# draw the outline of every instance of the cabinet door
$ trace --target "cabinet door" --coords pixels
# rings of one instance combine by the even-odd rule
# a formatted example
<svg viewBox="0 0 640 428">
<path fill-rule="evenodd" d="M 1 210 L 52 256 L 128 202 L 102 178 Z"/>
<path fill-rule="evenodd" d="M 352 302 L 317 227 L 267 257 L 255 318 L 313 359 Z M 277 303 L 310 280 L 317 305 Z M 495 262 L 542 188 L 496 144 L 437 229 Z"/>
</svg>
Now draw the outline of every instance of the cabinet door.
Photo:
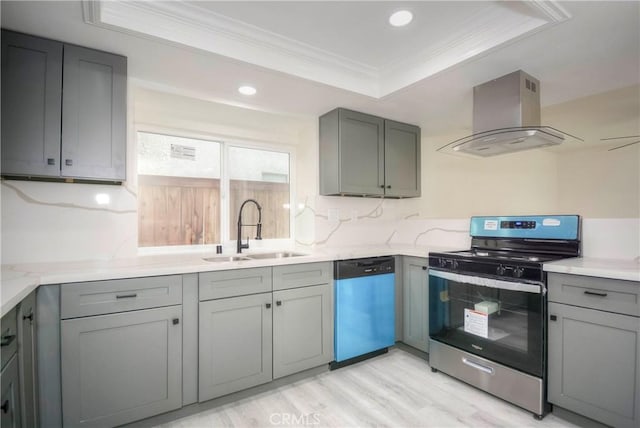
<svg viewBox="0 0 640 428">
<path fill-rule="evenodd" d="M 421 195 L 421 172 L 420 127 L 410 125 L 389 120 L 385 120 L 384 158 L 385 162 L 384 178 L 385 186 L 385 195 L 395 197 L 416 197 Z"/>
<path fill-rule="evenodd" d="M 87 426 L 115 426 L 179 408 L 182 402 L 182 326 L 180 322 L 182 315 L 181 305 L 161 308 L 66 320 L 61 321 L 61 352 L 63 423 L 64 427 Z"/>
<path fill-rule="evenodd" d="M 21 415 L 22 422 L 25 427 L 33 427 L 38 426 L 37 419 L 38 412 L 37 407 L 38 404 L 36 383 L 37 379 L 36 346 L 36 310 L 35 291 L 21 301 L 18 311 L 18 346 L 19 368 Z"/>
<path fill-rule="evenodd" d="M 20 415 L 19 390 L 18 367 L 18 357 L 14 356 L 5 367 L 0 374 L 1 391 L 0 392 L 0 426 L 3 428 L 17 428 L 22 427 Z"/>
<path fill-rule="evenodd" d="M 425 352 L 429 352 L 429 322 L 428 309 L 429 305 L 428 276 L 427 270 L 428 260 L 423 258 L 409 257 L 404 257 L 403 262 L 403 281 L 404 303 L 403 307 L 404 321 L 403 342 L 409 345 Z"/>
<path fill-rule="evenodd" d="M 548 345 L 549 365 L 548 393 L 550 402 L 559 406 L 609 425 L 619 427 L 636 427 L 640 425 L 640 318 L 549 302 L 549 320 Z"/>
<path fill-rule="evenodd" d="M 273 292 L 274 309 L 273 316 L 273 377 L 276 378 L 298 372 L 330 362 L 333 358 L 333 327 L 332 288 L 330 284 L 320 285 Z"/>
<path fill-rule="evenodd" d="M 347 110 L 340 110 L 339 129 L 339 155 L 340 193 L 375 195 L 384 195 L 384 120 L 378 117 Z"/>
<path fill-rule="evenodd" d="M 60 175 L 60 135 L 63 43 L 3 30 L 2 35 L 2 108 L 2 174 L 49 176 L 56 177 Z"/>
<path fill-rule="evenodd" d="M 126 130 L 126 57 L 71 45 L 64 45 L 64 89 L 62 109 L 62 145 L 61 150 L 62 176 L 94 179 L 125 180 Z"/>
<path fill-rule="evenodd" d="M 204 401 L 267 382 L 272 381 L 272 327 L 271 292 L 253 295 L 200 302 L 199 307 L 199 401 Z"/>
</svg>

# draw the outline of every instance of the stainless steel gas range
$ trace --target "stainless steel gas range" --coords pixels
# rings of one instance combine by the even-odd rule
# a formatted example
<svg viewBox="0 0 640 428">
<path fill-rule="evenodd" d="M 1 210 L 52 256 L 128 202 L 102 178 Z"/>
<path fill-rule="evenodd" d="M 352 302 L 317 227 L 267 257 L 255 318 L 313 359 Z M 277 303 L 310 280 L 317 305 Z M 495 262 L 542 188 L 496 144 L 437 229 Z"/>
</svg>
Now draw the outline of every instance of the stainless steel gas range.
<svg viewBox="0 0 640 428">
<path fill-rule="evenodd" d="M 526 409 L 540 420 L 550 409 L 546 399 L 546 346 L 547 324 L 546 276 L 542 263 L 580 255 L 580 217 L 573 215 L 553 216 L 472 217 L 470 225 L 471 249 L 467 251 L 429 253 L 429 301 L 430 365 L 433 371 L 441 371 Z"/>
</svg>

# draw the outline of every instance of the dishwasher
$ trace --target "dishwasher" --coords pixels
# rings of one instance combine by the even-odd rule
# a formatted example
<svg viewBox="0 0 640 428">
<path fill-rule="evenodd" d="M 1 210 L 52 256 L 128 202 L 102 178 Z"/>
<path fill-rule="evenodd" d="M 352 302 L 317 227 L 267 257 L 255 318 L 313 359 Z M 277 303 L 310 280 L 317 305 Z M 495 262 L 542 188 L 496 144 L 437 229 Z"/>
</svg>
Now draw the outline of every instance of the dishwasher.
<svg viewBox="0 0 640 428">
<path fill-rule="evenodd" d="M 395 265 L 393 256 L 360 259 L 340 260 L 334 262 L 335 311 L 334 328 L 334 345 L 335 361 L 331 362 L 330 369 L 336 369 L 387 352 L 387 347 L 395 344 Z"/>
</svg>

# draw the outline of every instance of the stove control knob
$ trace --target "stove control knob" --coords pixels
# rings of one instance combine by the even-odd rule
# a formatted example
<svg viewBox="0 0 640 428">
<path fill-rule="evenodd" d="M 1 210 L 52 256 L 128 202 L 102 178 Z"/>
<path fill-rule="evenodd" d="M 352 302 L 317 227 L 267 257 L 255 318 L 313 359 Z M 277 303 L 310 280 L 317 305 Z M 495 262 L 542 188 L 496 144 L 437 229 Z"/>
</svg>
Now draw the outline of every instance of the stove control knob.
<svg viewBox="0 0 640 428">
<path fill-rule="evenodd" d="M 447 263 L 447 260 L 443 258 L 440 258 L 439 261 L 439 266 L 442 267 L 446 267 Z"/>
<path fill-rule="evenodd" d="M 504 275 L 505 271 L 506 273 L 506 268 L 502 265 L 500 264 L 497 268 L 496 273 L 499 275 Z"/>
<path fill-rule="evenodd" d="M 518 278 L 522 277 L 524 272 L 524 268 L 520 267 L 516 267 L 513 269 L 513 273 L 514 277 Z"/>
</svg>

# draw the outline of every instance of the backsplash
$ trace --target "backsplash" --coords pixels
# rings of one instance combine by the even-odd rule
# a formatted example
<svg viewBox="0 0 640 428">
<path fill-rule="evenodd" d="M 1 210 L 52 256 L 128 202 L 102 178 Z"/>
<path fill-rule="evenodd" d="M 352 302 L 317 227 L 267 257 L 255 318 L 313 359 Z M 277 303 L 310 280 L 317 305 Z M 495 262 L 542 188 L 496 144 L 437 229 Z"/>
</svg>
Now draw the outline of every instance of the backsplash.
<svg viewBox="0 0 640 428">
<path fill-rule="evenodd" d="M 73 184 L 18 181 L 3 181 L 1 186 L 2 198 L 2 264 L 70 261 L 79 260 L 104 260 L 137 256 L 137 206 L 135 193 L 125 186 Z M 414 198 L 404 200 L 308 196 L 298 203 L 296 221 L 296 245 L 303 248 L 338 247 L 356 245 L 411 245 L 467 249 L 470 245 L 469 230 L 469 219 L 426 219 L 420 211 L 420 201 Z M 640 218 L 612 219 L 583 219 L 583 256 L 588 257 L 630 259 L 640 257 Z"/>
</svg>

